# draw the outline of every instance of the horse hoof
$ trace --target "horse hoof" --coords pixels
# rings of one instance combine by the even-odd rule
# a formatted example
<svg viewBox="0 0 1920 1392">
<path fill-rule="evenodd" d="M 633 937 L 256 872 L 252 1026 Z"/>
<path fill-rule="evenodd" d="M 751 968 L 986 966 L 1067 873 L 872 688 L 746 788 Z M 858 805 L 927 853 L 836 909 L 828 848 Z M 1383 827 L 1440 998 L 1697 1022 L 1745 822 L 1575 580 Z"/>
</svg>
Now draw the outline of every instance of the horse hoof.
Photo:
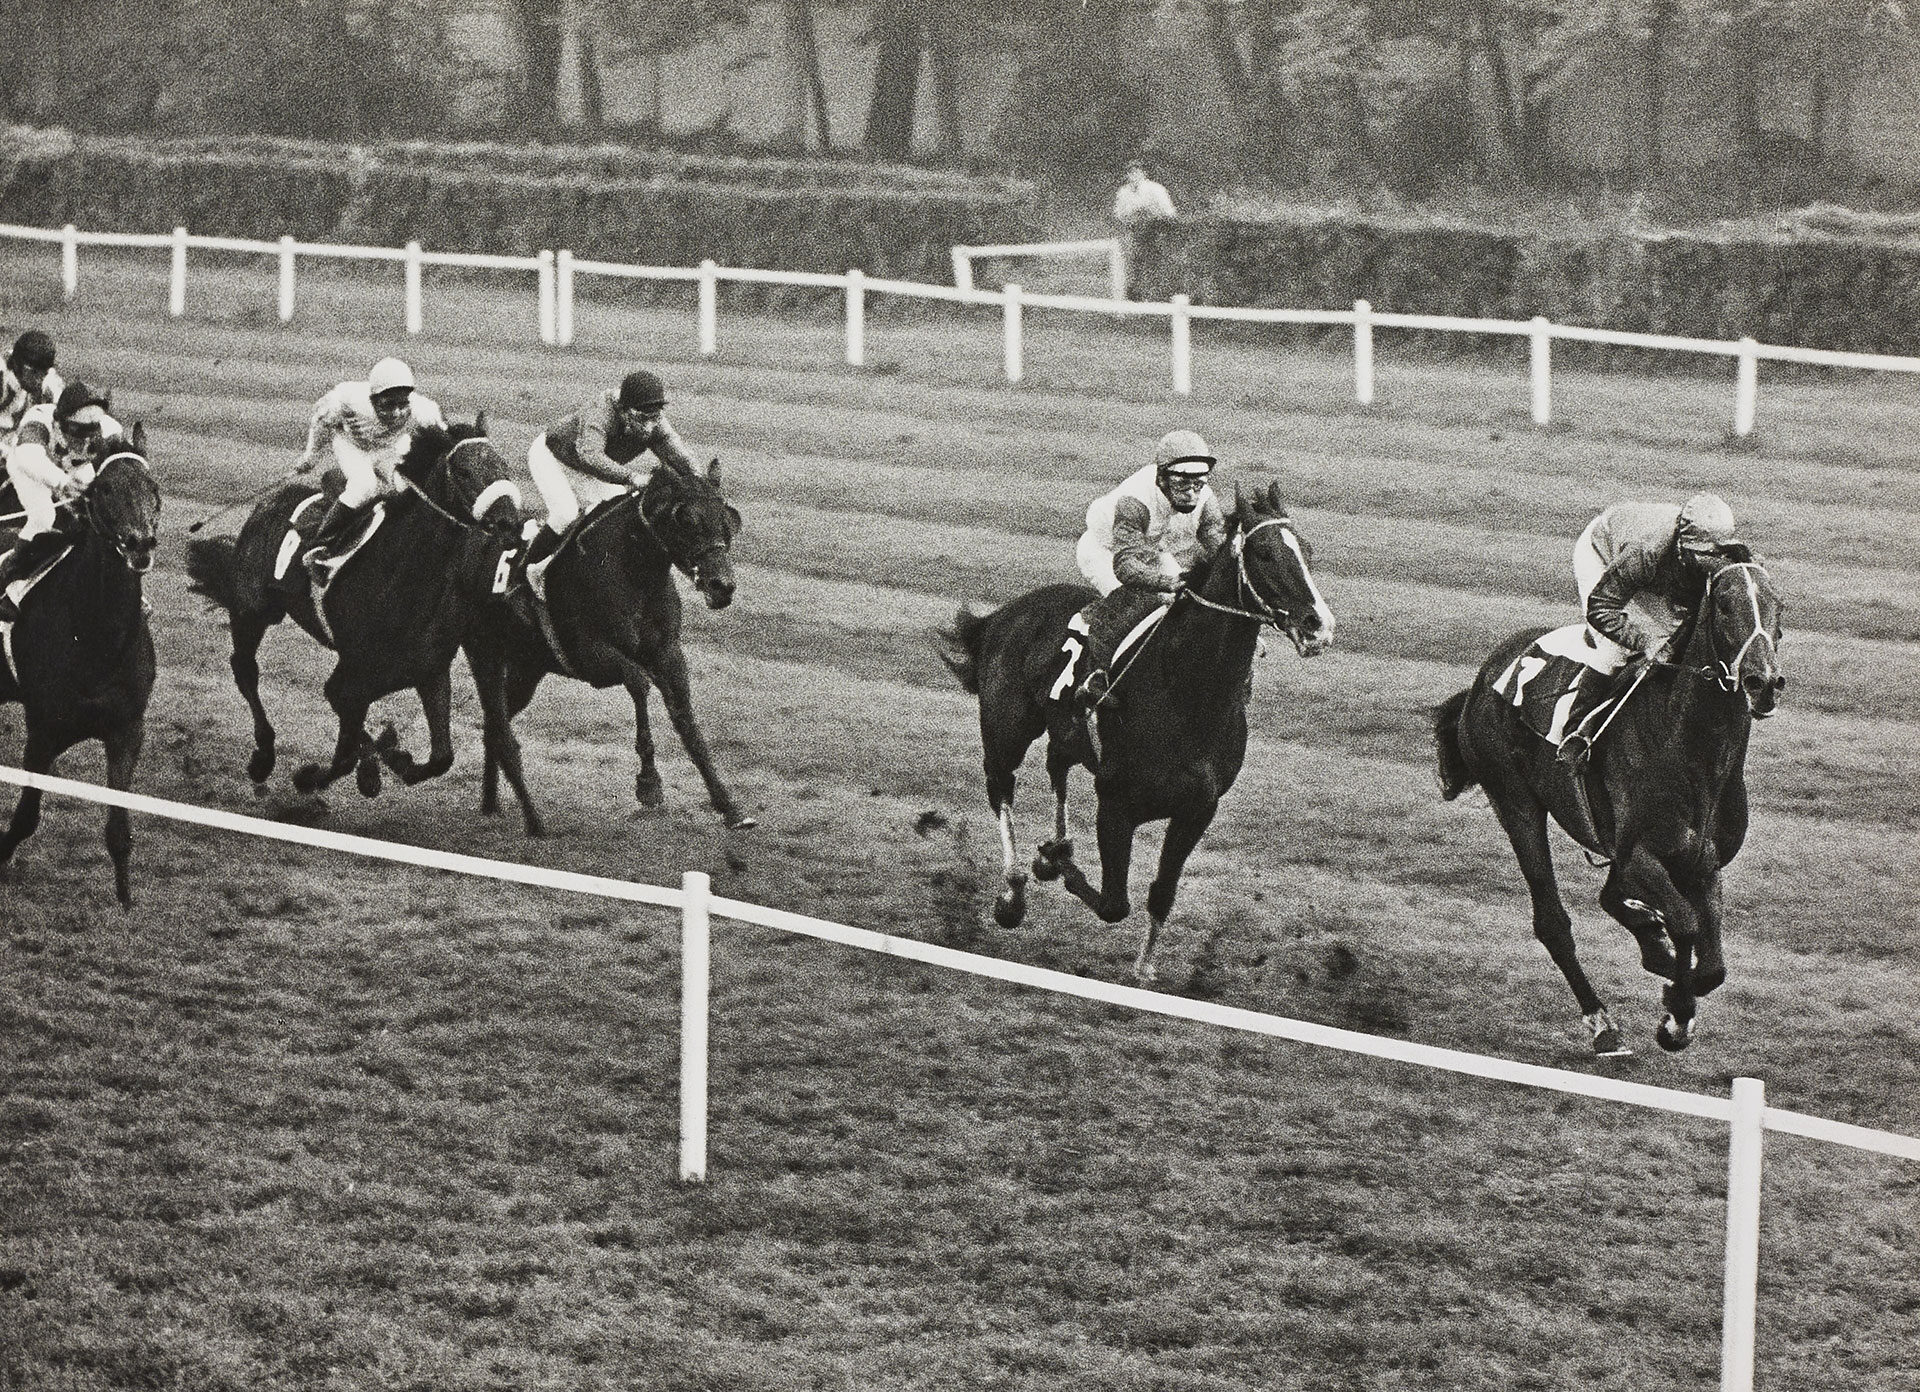
<svg viewBox="0 0 1920 1392">
<path fill-rule="evenodd" d="M 544 838 L 547 834 L 547 830 L 543 821 L 536 816 L 530 816 L 524 819 L 524 831 L 526 836 L 530 838 Z"/>
<path fill-rule="evenodd" d="M 294 788 L 304 794 L 313 794 L 323 787 L 326 781 L 326 768 L 318 763 L 307 763 L 296 770 L 291 779 Z"/>
<path fill-rule="evenodd" d="M 635 798 L 642 807 L 657 808 L 664 804 L 663 786 L 657 777 L 650 780 L 643 776 L 635 778 Z"/>
<path fill-rule="evenodd" d="M 726 825 L 729 830 L 751 830 L 758 826 L 757 819 L 749 815 L 736 812 L 726 815 Z"/>
<path fill-rule="evenodd" d="M 396 728 L 392 723 L 387 722 L 373 740 L 373 747 L 376 752 L 383 754 L 390 752 L 397 748 L 399 739 Z"/>
<path fill-rule="evenodd" d="M 1692 1026 L 1681 1026 L 1671 1014 L 1663 1018 L 1656 1031 L 1656 1041 L 1663 1050 L 1670 1053 L 1677 1053 L 1685 1049 L 1692 1041 Z"/>
<path fill-rule="evenodd" d="M 264 784 L 273 771 L 276 761 L 275 753 L 270 750 L 257 749 L 250 758 L 247 767 L 247 772 L 250 779 L 256 785 Z"/>
<path fill-rule="evenodd" d="M 1592 1049 L 1595 1056 L 1601 1058 L 1622 1058 L 1632 1056 L 1632 1050 L 1624 1044 L 1623 1038 L 1617 1028 L 1609 1025 L 1596 1034 L 1592 1041 Z"/>
<path fill-rule="evenodd" d="M 361 759 L 356 771 L 356 787 L 362 796 L 370 799 L 378 796 L 382 790 L 383 783 L 380 762 L 376 759 Z"/>
<path fill-rule="evenodd" d="M 993 909 L 994 918 L 999 927 L 1005 930 L 1011 930 L 1020 926 L 1026 915 L 1026 906 L 1024 894 L 1007 891 L 995 898 Z"/>
<path fill-rule="evenodd" d="M 1151 963 L 1136 965 L 1133 972 L 1133 977 L 1136 984 L 1142 986 L 1149 986 L 1157 982 L 1157 968 Z"/>
</svg>

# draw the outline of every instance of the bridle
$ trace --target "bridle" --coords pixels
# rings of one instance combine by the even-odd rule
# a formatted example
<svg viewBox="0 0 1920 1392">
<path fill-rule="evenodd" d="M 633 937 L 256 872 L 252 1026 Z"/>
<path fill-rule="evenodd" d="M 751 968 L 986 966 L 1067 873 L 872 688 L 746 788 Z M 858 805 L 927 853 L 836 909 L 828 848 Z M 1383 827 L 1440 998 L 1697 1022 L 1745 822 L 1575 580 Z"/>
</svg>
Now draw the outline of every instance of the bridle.
<svg viewBox="0 0 1920 1392">
<path fill-rule="evenodd" d="M 1755 562 L 1732 562 L 1721 567 L 1708 577 L 1697 621 L 1706 624 L 1705 638 L 1710 661 L 1699 673 L 1713 681 L 1722 690 L 1730 694 L 1740 691 L 1739 671 L 1749 650 L 1758 642 L 1763 642 L 1771 656 L 1777 657 L 1777 645 L 1765 625 L 1759 609 L 1757 588 L 1748 590 L 1753 603 L 1753 629 L 1730 660 L 1722 660 L 1719 655 L 1716 631 L 1709 612 L 1715 589 L 1723 577 L 1735 571 L 1760 571 L 1760 567 Z"/>
<path fill-rule="evenodd" d="M 1193 589 L 1181 590 L 1181 596 L 1209 610 L 1256 621 L 1270 626 L 1289 637 L 1298 651 L 1304 654 L 1306 639 L 1296 620 L 1261 595 L 1248 570 L 1245 558 L 1245 546 L 1248 539 L 1264 528 L 1277 526 L 1286 529 L 1288 535 L 1293 536 L 1290 517 L 1283 515 L 1261 520 L 1245 530 L 1235 532 L 1231 544 L 1237 570 L 1236 599 L 1243 603 L 1250 600 L 1253 607 L 1245 608 L 1212 600 Z"/>
<path fill-rule="evenodd" d="M 94 466 L 94 477 L 74 500 L 74 511 L 88 528 L 111 546 L 129 568 L 139 575 L 152 567 L 151 546 L 144 556 L 136 557 L 123 539 L 108 532 L 98 518 L 90 498 L 92 491 L 105 476 L 108 466 L 123 459 L 132 461 L 153 495 L 155 519 L 158 513 L 159 493 L 151 478 L 147 459 L 136 450 L 122 448 L 108 454 Z"/>
<path fill-rule="evenodd" d="M 660 524 L 646 513 L 646 486 L 634 491 L 634 515 L 643 527 L 654 539 L 676 568 L 682 571 L 697 586 L 701 583 L 702 574 L 714 557 L 724 554 L 730 548 L 730 537 L 724 535 L 689 558 L 682 558 L 668 540 Z M 654 473 L 673 466 L 664 464 L 657 467 Z"/>
<path fill-rule="evenodd" d="M 457 527 L 469 530 L 482 525 L 481 519 L 501 497 L 510 498 L 517 510 L 521 505 L 521 497 L 518 488 L 511 480 L 504 478 L 496 479 L 481 490 L 469 508 L 471 520 L 464 519 L 439 504 L 424 488 L 403 475 L 399 475 L 427 507 Z M 437 459 L 428 476 L 445 470 L 450 472 L 453 460 L 460 450 L 468 445 L 483 444 L 491 446 L 491 438 L 483 434 L 468 437 L 455 442 Z"/>
</svg>

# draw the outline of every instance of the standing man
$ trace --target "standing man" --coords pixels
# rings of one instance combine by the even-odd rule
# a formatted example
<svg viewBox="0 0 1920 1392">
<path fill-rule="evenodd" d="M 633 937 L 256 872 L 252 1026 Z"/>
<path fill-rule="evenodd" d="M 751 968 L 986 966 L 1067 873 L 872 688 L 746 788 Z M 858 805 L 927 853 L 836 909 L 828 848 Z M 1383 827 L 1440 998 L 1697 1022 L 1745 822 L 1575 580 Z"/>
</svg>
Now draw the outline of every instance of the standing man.
<svg viewBox="0 0 1920 1392">
<path fill-rule="evenodd" d="M 1165 187 L 1149 178 L 1143 164 L 1137 160 L 1128 165 L 1124 182 L 1115 193 L 1111 218 L 1120 225 L 1127 279 L 1127 297 L 1133 298 L 1134 272 L 1140 228 L 1153 223 L 1174 220 L 1178 214 Z"/>
<path fill-rule="evenodd" d="M 314 406 L 307 441 L 295 472 L 308 473 L 320 460 L 323 446 L 329 443 L 346 480 L 307 552 L 308 562 L 322 560 L 361 525 L 373 500 L 399 492 L 398 464 L 403 460 L 417 428 L 446 425 L 437 402 L 416 390 L 412 370 L 400 359 L 389 357 L 376 362 L 365 381 L 342 382 L 323 396 Z"/>
</svg>

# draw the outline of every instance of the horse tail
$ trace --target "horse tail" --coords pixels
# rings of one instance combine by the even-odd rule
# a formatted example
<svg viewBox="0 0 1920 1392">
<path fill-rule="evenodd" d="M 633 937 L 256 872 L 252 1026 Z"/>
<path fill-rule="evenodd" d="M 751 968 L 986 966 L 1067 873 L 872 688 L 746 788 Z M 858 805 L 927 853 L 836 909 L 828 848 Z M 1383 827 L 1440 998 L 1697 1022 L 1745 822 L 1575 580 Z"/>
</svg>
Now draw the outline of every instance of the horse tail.
<svg viewBox="0 0 1920 1392">
<path fill-rule="evenodd" d="M 186 567 L 190 580 L 189 589 L 230 612 L 239 608 L 236 590 L 237 546 L 232 538 L 193 539 L 186 548 Z"/>
<path fill-rule="evenodd" d="M 963 606 L 958 612 L 952 626 L 938 631 L 937 635 L 946 648 L 940 654 L 941 659 L 966 691 L 976 695 L 980 692 L 979 649 L 982 635 L 987 619 Z"/>
<path fill-rule="evenodd" d="M 1442 795 L 1445 800 L 1453 800 L 1476 785 L 1477 781 L 1469 768 L 1460 745 L 1459 732 L 1463 711 L 1473 691 L 1469 688 L 1460 691 L 1432 710 L 1434 737 L 1439 778 Z"/>
</svg>

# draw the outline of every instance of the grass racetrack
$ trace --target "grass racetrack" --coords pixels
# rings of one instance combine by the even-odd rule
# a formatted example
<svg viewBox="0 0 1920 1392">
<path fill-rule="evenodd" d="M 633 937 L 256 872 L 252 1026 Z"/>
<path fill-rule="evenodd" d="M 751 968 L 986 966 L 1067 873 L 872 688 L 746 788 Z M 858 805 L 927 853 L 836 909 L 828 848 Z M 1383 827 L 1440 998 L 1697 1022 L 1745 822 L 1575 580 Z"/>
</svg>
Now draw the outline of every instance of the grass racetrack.
<svg viewBox="0 0 1920 1392">
<path fill-rule="evenodd" d="M 219 619 L 184 589 L 185 526 L 290 466 L 314 397 L 394 350 L 453 415 L 483 407 L 517 468 L 535 431 L 641 361 L 663 370 L 695 453 L 719 455 L 744 520 L 732 609 L 687 608 L 695 700 L 719 763 L 760 828 L 725 832 L 655 704 L 667 809 L 637 811 L 627 699 L 550 679 L 518 726 L 553 835 L 478 816 L 478 702 L 456 668 L 456 766 L 447 779 L 362 801 L 345 781 L 327 794 L 330 828 L 661 884 L 703 868 L 726 895 L 1099 977 L 1124 976 L 1141 916 L 1114 930 L 1045 885 L 1019 931 L 992 926 L 1000 854 L 982 790 L 974 706 L 938 662 L 930 635 L 963 601 L 996 602 L 1071 571 L 1082 510 L 1177 424 L 1201 429 L 1238 479 L 1281 481 L 1340 623 L 1335 649 L 1307 663 L 1279 642 L 1257 666 L 1248 763 L 1189 867 L 1162 960 L 1162 988 L 1304 1019 L 1704 1092 L 1758 1075 L 1773 1105 L 1920 1134 L 1920 546 L 1920 405 L 1907 378 L 1764 380 L 1757 448 L 1727 448 L 1731 377 L 1559 373 L 1554 429 L 1526 423 L 1524 367 L 1415 356 L 1381 335 L 1381 406 L 1352 408 L 1346 358 L 1310 347 L 1197 334 L 1193 399 L 1170 398 L 1163 338 L 1030 311 L 1025 384 L 999 382 L 999 321 L 985 313 L 875 319 L 866 372 L 842 368 L 836 320 L 722 311 L 720 355 L 698 359 L 689 309 L 584 301 L 572 354 L 534 343 L 531 284 L 429 277 L 426 335 L 403 343 L 397 280 L 305 273 L 296 323 L 274 324 L 270 265 L 195 268 L 185 321 L 165 319 L 164 262 L 83 255 L 80 300 L 62 306 L 50 251 L 0 251 L 7 337 L 32 322 L 56 334 L 66 375 L 113 388 L 120 417 L 145 420 L 167 502 L 161 563 L 147 584 L 161 664 L 136 791 L 246 812 L 302 813 L 286 771 L 331 747 L 324 653 L 289 624 L 265 645 L 263 691 L 282 738 L 273 795 L 257 802 L 242 771 L 251 742 Z M 1717 1385 L 1726 1156 L 1723 1127 L 1154 1020 L 731 925 L 715 926 L 711 1182 L 675 1183 L 678 952 L 674 917 L 135 819 L 135 908 L 115 906 L 97 808 L 56 800 L 0 887 L 0 1389 L 1167 1389 L 1667 1389 Z M 1555 841 L 1584 959 L 1638 1055 L 1591 1061 L 1571 995 L 1530 931 L 1519 873 L 1483 799 L 1438 800 L 1426 716 L 1515 627 L 1573 618 L 1571 540 L 1602 505 L 1707 488 L 1725 495 L 1789 601 L 1783 708 L 1752 740 L 1753 832 L 1726 878 L 1728 985 L 1705 1001 L 1694 1048 L 1673 1058 L 1653 1047 L 1658 987 L 1594 899 L 1602 875 Z M 1759 1387 L 1920 1390 L 1920 1169 L 1770 1134 L 1761 1249 Z M 1022 849 L 1044 829 L 1049 803 L 1037 754 L 1023 779 Z M 416 749 L 425 735 L 411 694 L 380 705 Z M 17 761 L 21 720 L 0 707 L 0 761 Z M 1150 828 L 1135 855 L 1138 904 L 1159 839 Z M 97 747 L 59 771 L 100 780 Z M 1091 863 L 1091 788 L 1075 807 Z"/>
</svg>

